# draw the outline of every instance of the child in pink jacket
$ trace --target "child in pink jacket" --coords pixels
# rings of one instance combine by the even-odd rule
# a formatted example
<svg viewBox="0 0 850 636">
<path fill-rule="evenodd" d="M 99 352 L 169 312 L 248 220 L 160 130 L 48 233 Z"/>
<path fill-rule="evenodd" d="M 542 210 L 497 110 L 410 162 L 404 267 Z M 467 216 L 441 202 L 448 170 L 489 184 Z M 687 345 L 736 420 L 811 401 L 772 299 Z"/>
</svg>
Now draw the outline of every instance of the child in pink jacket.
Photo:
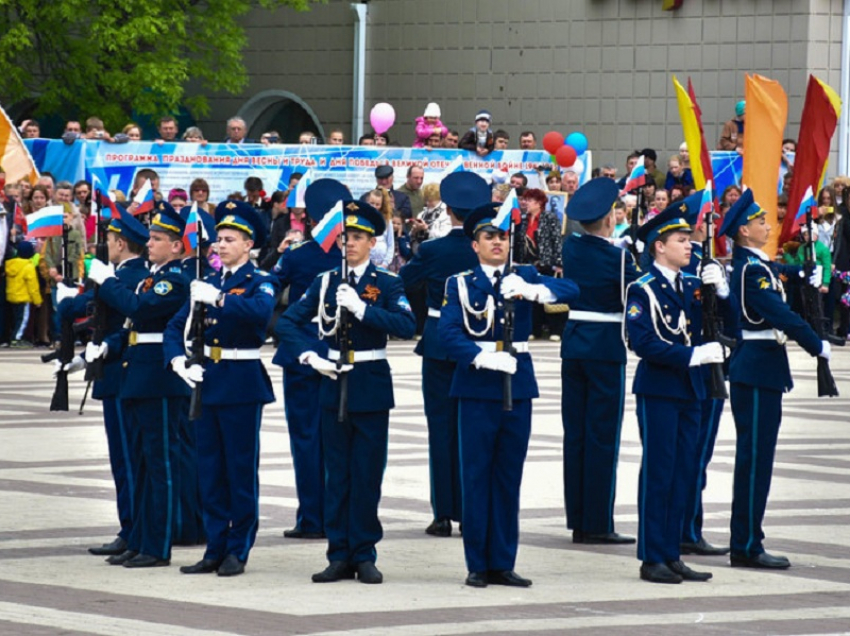
<svg viewBox="0 0 850 636">
<path fill-rule="evenodd" d="M 440 120 L 441 113 L 440 108 L 437 103 L 429 103 L 426 108 L 424 114 L 416 119 L 416 127 L 415 129 L 417 138 L 413 144 L 414 148 L 421 148 L 426 146 L 428 138 L 436 131 L 440 134 L 441 138 L 445 138 L 448 133 L 448 129 L 443 124 Z"/>
</svg>

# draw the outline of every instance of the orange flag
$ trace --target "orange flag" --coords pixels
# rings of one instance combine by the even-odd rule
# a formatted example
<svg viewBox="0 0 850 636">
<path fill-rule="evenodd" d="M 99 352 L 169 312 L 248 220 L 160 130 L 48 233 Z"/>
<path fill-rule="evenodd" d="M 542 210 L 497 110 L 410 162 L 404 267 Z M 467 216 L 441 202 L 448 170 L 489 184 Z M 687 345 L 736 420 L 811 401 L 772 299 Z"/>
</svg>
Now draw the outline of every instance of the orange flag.
<svg viewBox="0 0 850 636">
<path fill-rule="evenodd" d="M 6 174 L 6 181 L 11 184 L 26 178 L 34 186 L 39 177 L 34 161 L 13 124 L 4 110 L 0 106 L 0 163 Z"/>
<path fill-rule="evenodd" d="M 787 117 L 787 96 L 779 83 L 756 74 L 745 78 L 746 117 L 744 131 L 743 185 L 751 189 L 755 200 L 763 209 L 767 210 L 767 219 L 772 228 L 770 240 L 764 251 L 771 257 L 775 256 L 780 232 L 777 221 L 778 178 L 781 158 L 783 134 Z"/>
</svg>

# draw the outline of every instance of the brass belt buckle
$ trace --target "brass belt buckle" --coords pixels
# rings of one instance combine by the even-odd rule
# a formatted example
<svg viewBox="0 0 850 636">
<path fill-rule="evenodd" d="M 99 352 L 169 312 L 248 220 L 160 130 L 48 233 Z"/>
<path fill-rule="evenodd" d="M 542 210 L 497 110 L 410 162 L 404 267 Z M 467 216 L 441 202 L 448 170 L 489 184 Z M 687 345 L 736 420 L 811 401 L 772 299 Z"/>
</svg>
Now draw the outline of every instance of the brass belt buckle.
<svg viewBox="0 0 850 636">
<path fill-rule="evenodd" d="M 128 342 L 129 346 L 133 346 L 137 345 L 138 336 L 138 332 L 134 331 L 130 331 L 129 334 L 129 338 Z"/>
<path fill-rule="evenodd" d="M 348 360 L 348 364 L 354 364 L 355 362 L 355 353 L 353 350 L 349 350 L 347 353 Z"/>
<path fill-rule="evenodd" d="M 210 347 L 210 353 L 208 357 L 216 363 L 218 363 L 222 358 L 222 348 L 219 346 Z"/>
<path fill-rule="evenodd" d="M 504 342 L 505 341 L 501 340 L 500 341 L 496 341 L 496 352 L 500 352 L 504 351 Z"/>
</svg>

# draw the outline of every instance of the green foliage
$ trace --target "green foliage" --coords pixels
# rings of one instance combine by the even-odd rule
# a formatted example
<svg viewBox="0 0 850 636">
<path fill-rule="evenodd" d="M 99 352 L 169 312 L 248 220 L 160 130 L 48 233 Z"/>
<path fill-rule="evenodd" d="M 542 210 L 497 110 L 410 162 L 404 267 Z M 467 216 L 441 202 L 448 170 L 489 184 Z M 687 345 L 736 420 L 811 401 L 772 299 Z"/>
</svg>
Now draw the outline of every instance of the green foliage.
<svg viewBox="0 0 850 636">
<path fill-rule="evenodd" d="M 98 114 L 112 130 L 129 121 L 131 112 L 154 117 L 175 112 L 183 103 L 197 116 L 204 116 L 210 109 L 204 93 L 223 91 L 236 94 L 247 85 L 247 75 L 241 56 L 248 39 L 238 19 L 256 6 L 269 10 L 285 7 L 298 11 L 308 10 L 310 4 L 321 0 L 0 0 L 0 95 L 4 104 L 27 98 L 38 100 L 38 114 L 58 113 L 68 117 Z M 195 96 L 187 98 L 184 91 L 191 82 Z"/>
</svg>

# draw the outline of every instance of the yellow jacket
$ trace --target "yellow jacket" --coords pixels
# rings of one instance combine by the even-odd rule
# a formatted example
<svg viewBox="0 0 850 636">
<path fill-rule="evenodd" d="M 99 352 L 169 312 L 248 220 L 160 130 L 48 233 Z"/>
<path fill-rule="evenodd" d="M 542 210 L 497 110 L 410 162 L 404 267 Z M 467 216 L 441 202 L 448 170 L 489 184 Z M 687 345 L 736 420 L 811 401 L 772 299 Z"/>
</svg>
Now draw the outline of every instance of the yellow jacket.
<svg viewBox="0 0 850 636">
<path fill-rule="evenodd" d="M 35 305 L 42 305 L 42 300 L 35 266 L 32 260 L 17 257 L 5 260 L 5 269 L 7 278 L 6 289 L 6 298 L 8 302 L 16 304 L 31 303 Z"/>
</svg>

